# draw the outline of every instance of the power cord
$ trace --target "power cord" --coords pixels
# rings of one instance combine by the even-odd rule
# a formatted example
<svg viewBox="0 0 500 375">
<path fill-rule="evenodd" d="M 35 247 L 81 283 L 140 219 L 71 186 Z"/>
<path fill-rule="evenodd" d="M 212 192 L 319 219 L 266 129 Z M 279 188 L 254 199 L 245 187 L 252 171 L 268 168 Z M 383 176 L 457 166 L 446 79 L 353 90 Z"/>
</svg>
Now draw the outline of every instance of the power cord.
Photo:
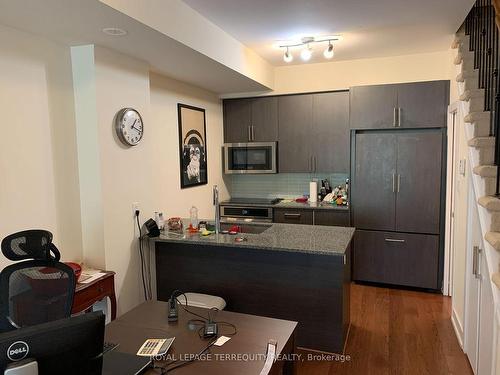
<svg viewBox="0 0 500 375">
<path fill-rule="evenodd" d="M 135 216 L 138 229 L 139 233 L 139 249 L 141 265 L 141 275 L 145 300 L 149 299 L 150 292 L 147 287 L 146 282 L 145 273 L 146 273 L 145 269 L 146 269 L 144 253 L 142 243 L 142 231 L 139 218 L 140 212 L 139 210 L 135 210 Z"/>
</svg>

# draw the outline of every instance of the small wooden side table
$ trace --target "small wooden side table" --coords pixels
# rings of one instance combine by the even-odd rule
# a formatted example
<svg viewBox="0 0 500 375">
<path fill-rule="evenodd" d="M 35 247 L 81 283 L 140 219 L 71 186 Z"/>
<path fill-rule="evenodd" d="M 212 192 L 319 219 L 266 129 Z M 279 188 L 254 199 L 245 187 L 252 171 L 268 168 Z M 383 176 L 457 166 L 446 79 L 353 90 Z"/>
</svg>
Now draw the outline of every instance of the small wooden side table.
<svg viewBox="0 0 500 375">
<path fill-rule="evenodd" d="M 92 305 L 106 297 L 109 297 L 111 304 L 111 320 L 116 320 L 116 298 L 114 284 L 114 278 L 115 272 L 111 271 L 103 271 L 105 274 L 89 283 L 81 284 L 83 283 L 77 283 L 75 291 L 72 309 L 72 314 L 79 313 L 87 310 L 92 307 Z"/>
</svg>

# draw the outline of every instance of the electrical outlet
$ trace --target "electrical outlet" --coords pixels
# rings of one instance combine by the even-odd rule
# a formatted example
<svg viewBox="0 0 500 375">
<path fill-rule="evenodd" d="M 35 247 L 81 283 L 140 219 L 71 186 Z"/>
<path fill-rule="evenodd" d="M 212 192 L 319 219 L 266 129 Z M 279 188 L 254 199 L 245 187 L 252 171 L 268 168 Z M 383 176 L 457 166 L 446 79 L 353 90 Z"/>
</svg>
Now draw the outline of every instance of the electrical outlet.
<svg viewBox="0 0 500 375">
<path fill-rule="evenodd" d="M 133 204 L 132 202 L 132 209 L 134 210 L 132 210 L 134 217 L 136 213 L 136 211 L 140 210 L 139 204 L 138 202 L 134 202 Z"/>
</svg>

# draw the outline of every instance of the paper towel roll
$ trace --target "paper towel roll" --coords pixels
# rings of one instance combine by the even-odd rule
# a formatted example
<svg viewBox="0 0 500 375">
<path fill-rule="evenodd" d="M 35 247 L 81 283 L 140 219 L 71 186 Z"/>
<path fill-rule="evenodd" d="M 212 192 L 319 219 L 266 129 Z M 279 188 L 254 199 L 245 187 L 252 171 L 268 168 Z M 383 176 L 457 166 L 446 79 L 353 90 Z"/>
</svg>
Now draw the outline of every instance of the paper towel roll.
<svg viewBox="0 0 500 375">
<path fill-rule="evenodd" d="M 310 181 L 310 193 L 309 202 L 313 203 L 317 203 L 318 191 L 317 185 L 318 186 L 316 181 L 312 181 L 311 183 Z"/>
</svg>

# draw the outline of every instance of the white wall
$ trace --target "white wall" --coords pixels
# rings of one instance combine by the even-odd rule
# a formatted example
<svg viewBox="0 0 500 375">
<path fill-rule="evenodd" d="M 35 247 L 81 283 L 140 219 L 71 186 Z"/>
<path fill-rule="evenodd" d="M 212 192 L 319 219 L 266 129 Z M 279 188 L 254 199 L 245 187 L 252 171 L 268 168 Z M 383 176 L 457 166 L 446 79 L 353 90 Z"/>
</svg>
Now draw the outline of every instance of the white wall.
<svg viewBox="0 0 500 375">
<path fill-rule="evenodd" d="M 94 240 L 91 247 L 84 241 L 84 258 L 91 265 L 116 271 L 115 284 L 118 296 L 118 314 L 129 310 L 143 300 L 138 244 L 137 240 L 138 234 L 132 208 L 133 203 L 138 203 L 141 211 L 141 223 L 153 216 L 154 211 L 163 211 L 166 217 L 176 216 L 187 217 L 192 204 L 197 205 L 200 217 L 213 218 L 211 191 L 213 183 L 221 186 L 221 198 L 228 195 L 222 176 L 221 146 L 223 141 L 222 110 L 220 101 L 216 95 L 180 82 L 150 73 L 148 63 L 100 47 L 82 46 L 73 48 L 76 104 L 78 135 L 83 125 L 85 132 L 78 140 L 80 164 L 85 163 L 80 169 L 81 186 L 82 193 L 82 222 L 85 218 L 84 207 L 90 206 L 88 215 L 95 217 L 98 223 L 102 219 L 102 224 L 84 231 L 84 235 Z M 177 106 L 178 102 L 203 107 L 206 111 L 208 151 L 208 185 L 181 190 L 180 184 Z M 144 138 L 137 147 L 124 147 L 117 138 L 113 123 L 116 112 L 125 107 L 131 107 L 140 111 L 144 124 Z M 83 199 L 84 191 L 91 191 L 89 201 Z M 86 95 L 80 95 L 81 91 L 88 91 Z M 87 110 L 80 113 L 81 106 Z M 85 121 L 80 122 L 80 114 Z M 89 115 L 95 112 L 95 118 Z M 94 98 L 91 87 L 95 90 Z"/>
<path fill-rule="evenodd" d="M 73 111 L 71 92 L 70 50 L 38 37 L 9 28 L 0 25 L 0 106 L 2 113 L 0 145 L 0 238 L 16 231 L 33 228 L 49 229 L 54 235 L 54 241 L 61 251 L 64 259 L 80 259 L 81 247 L 77 223 L 79 219 L 78 202 L 73 199 L 77 191 L 78 178 L 72 171 L 76 164 Z M 0 255 L 0 268 L 7 264 L 6 259 Z"/>
</svg>

